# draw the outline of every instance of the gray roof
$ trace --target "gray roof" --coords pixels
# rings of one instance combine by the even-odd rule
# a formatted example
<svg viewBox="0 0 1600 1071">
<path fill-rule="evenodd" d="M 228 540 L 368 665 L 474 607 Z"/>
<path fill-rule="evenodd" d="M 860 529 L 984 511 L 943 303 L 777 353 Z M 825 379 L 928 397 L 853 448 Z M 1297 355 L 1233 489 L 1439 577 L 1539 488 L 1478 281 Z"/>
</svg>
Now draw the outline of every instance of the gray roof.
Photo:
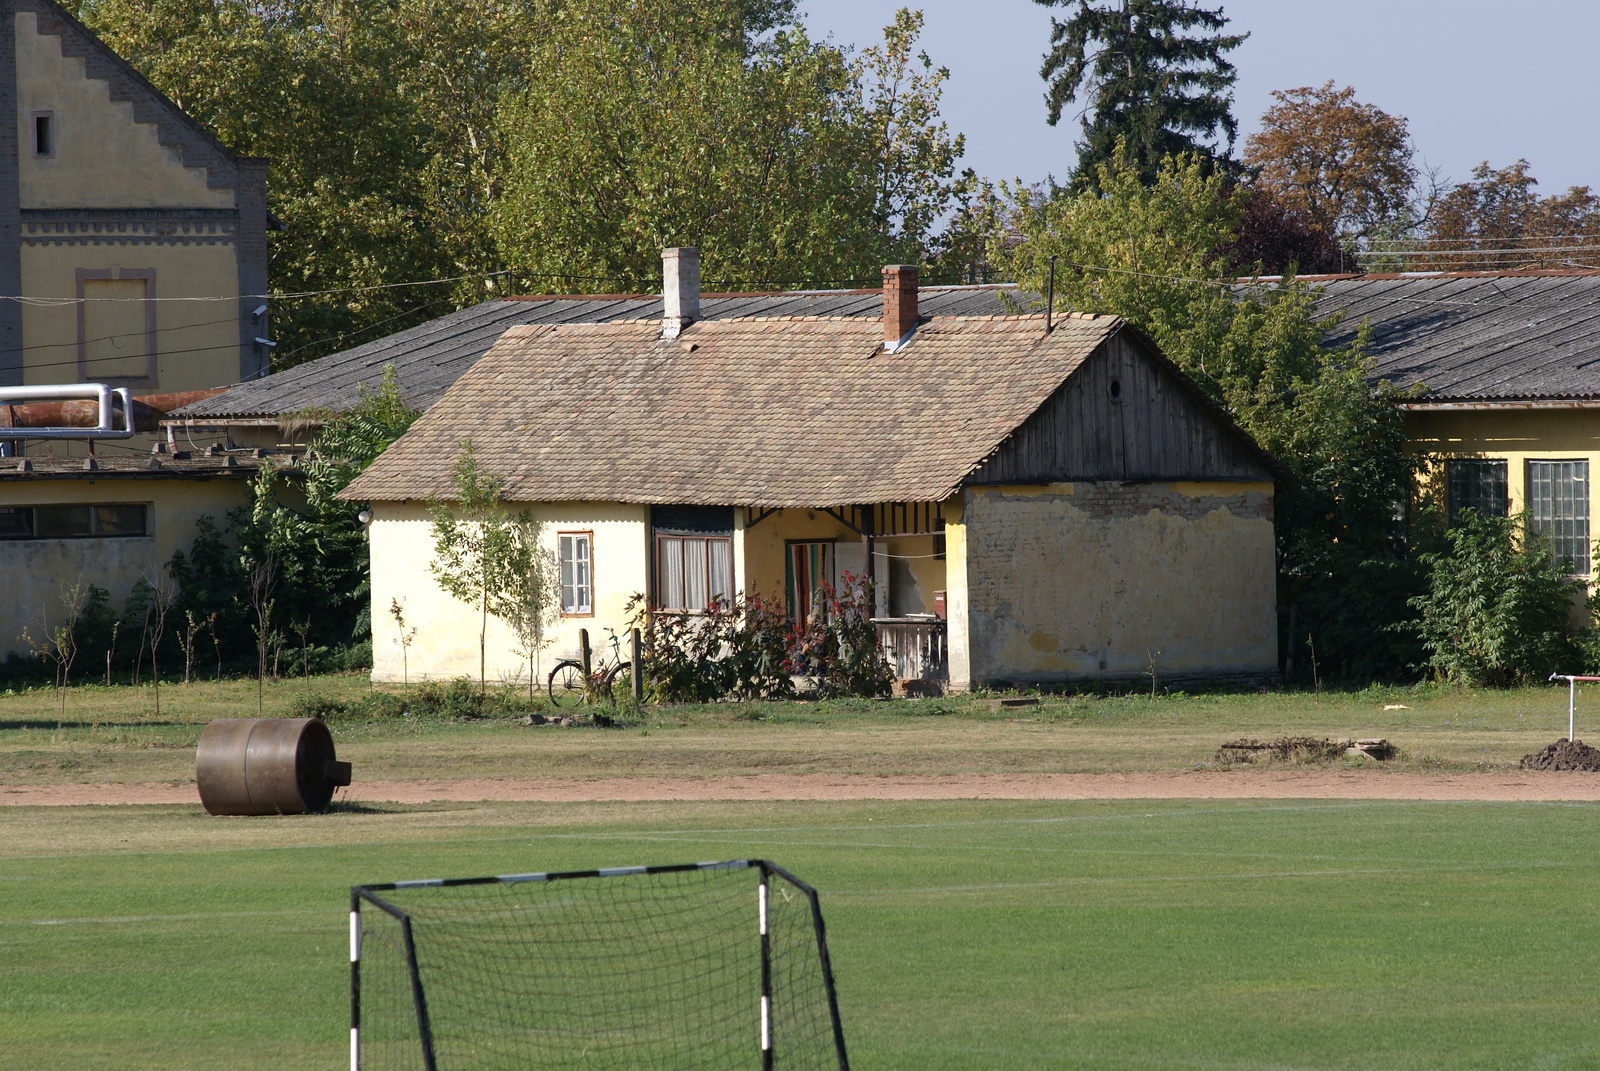
<svg viewBox="0 0 1600 1071">
<path fill-rule="evenodd" d="M 174 411 L 172 418 L 236 419 L 285 417 L 308 409 L 345 410 L 358 403 L 360 387 L 380 384 L 385 366 L 393 363 L 402 395 L 415 408 L 426 409 L 483 356 L 507 329 L 515 326 L 592 323 L 661 318 L 664 310 L 660 296 L 609 295 L 598 296 L 506 298 L 488 301 L 401 332 L 264 377 Z M 881 290 L 869 290 L 702 296 L 702 318 L 709 320 L 756 317 L 822 316 L 878 319 L 882 314 Z M 1011 313 L 998 296 L 1003 287 L 924 287 L 919 294 L 919 313 L 930 316 L 985 316 Z"/>
<path fill-rule="evenodd" d="M 1600 398 L 1600 272 L 1526 272 L 1306 278 L 1325 289 L 1317 311 L 1324 316 L 1343 309 L 1346 318 L 1327 337 L 1330 344 L 1349 344 L 1365 320 L 1375 331 L 1368 350 L 1376 360 L 1377 376 L 1404 387 L 1422 384 L 1428 389 L 1424 401 L 1506 402 Z"/>
</svg>

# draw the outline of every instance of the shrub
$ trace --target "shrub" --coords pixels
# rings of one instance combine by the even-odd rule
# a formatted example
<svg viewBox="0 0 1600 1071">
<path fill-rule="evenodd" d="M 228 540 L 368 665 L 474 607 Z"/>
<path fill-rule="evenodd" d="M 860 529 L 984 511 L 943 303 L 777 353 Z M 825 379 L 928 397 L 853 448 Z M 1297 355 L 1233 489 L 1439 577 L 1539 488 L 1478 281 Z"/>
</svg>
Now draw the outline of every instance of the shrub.
<svg viewBox="0 0 1600 1071">
<path fill-rule="evenodd" d="M 776 602 L 740 595 L 731 600 L 716 599 L 704 614 L 665 613 L 650 610 L 641 595 L 631 600 L 632 624 L 640 628 L 644 646 L 643 674 L 649 696 L 661 702 L 705 702 L 731 698 L 745 700 L 788 698 L 794 690 L 786 665 L 791 627 Z"/>
<path fill-rule="evenodd" d="M 788 667 L 791 672 L 810 676 L 817 681 L 819 698 L 857 696 L 870 697 L 889 694 L 894 675 L 882 651 L 872 617 L 875 584 L 871 581 L 846 574 L 843 589 L 836 590 L 824 582 L 819 586 L 807 624 L 791 629 Z"/>
<path fill-rule="evenodd" d="M 1421 614 L 1419 628 L 1436 677 L 1462 684 L 1504 686 L 1542 679 L 1577 657 L 1570 617 L 1574 599 L 1583 585 L 1567 575 L 1566 564 L 1557 558 L 1548 540 L 1528 528 L 1527 514 L 1509 518 L 1486 517 L 1466 509 L 1458 525 L 1446 533 L 1447 549 L 1422 558 L 1432 571 L 1429 590 L 1410 601 Z"/>
</svg>

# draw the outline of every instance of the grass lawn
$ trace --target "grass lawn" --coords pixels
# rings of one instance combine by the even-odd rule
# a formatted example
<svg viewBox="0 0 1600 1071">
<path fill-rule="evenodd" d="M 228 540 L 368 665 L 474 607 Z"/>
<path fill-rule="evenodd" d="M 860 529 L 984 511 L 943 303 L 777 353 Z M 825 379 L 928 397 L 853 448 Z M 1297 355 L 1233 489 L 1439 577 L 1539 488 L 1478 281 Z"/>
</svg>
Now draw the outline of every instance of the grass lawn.
<svg viewBox="0 0 1600 1071">
<path fill-rule="evenodd" d="M 1600 935 L 1600 811 L 1593 804 L 1121 803 L 489 804 L 347 809 L 318 817 L 215 819 L 189 808 L 0 808 L 0 1066 L 22 1068 L 332 1068 L 344 1065 L 347 1034 L 346 887 L 356 881 L 767 855 L 821 888 L 853 1065 L 865 1071 L 1040 1067 L 1408 1069 L 1600 1066 L 1600 967 L 1591 951 Z"/>
<path fill-rule="evenodd" d="M 623 729 L 532 727 L 501 717 L 468 722 L 426 716 L 333 724 L 340 757 L 354 762 L 357 779 L 512 777 L 706 776 L 748 773 L 911 774 L 1050 773 L 1191 769 L 1211 766 L 1219 744 L 1243 736 L 1387 737 L 1404 752 L 1389 768 L 1402 771 L 1502 769 L 1566 734 L 1565 689 L 1553 687 L 1484 692 L 1423 686 L 1323 693 L 1296 692 L 1046 697 L 1036 706 L 997 709 L 990 697 L 650 708 L 625 716 Z M 207 720 L 256 714 L 255 682 L 240 680 L 163 686 L 161 715 L 156 716 L 152 689 L 75 687 L 62 698 L 48 689 L 0 695 L 0 792 L 5 785 L 71 782 L 192 781 L 194 747 Z M 268 682 L 263 707 L 268 715 L 284 715 L 309 686 L 299 680 Z M 359 677 L 320 677 L 308 683 L 314 694 L 347 701 L 360 698 L 369 686 Z M 1600 736 L 1600 693 L 1579 699 L 1579 738 Z"/>
</svg>

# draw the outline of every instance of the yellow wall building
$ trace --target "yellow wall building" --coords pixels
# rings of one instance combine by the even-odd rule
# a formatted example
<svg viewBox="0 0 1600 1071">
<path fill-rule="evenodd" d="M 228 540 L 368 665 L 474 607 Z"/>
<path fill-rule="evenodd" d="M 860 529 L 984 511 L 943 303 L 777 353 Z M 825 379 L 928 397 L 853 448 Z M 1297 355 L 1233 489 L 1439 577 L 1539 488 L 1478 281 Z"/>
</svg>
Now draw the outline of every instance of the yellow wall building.
<svg viewBox="0 0 1600 1071">
<path fill-rule="evenodd" d="M 260 313 L 267 287 L 266 161 L 234 155 L 51 0 L 9 0 L 0 7 L 0 123 L 15 131 L 11 151 L 0 151 L 0 294 L 22 295 L 23 301 L 0 301 L 0 387 L 97 381 L 132 388 L 135 395 L 166 394 L 224 386 L 259 375 L 267 367 L 268 318 Z"/>
<path fill-rule="evenodd" d="M 1374 275 L 1326 280 L 1318 312 L 1344 316 L 1328 340 L 1335 344 L 1352 341 L 1363 325 L 1371 332 L 1365 346 L 1375 361 L 1375 377 L 1415 391 L 1404 405 L 1410 448 L 1435 460 L 1433 477 L 1450 517 L 1467 508 L 1500 516 L 1526 511 L 1533 528 L 1549 536 L 1578 576 L 1594 575 L 1592 541 L 1599 532 L 1589 477 L 1600 462 L 1600 306 L 1600 271 L 1575 270 Z"/>
<path fill-rule="evenodd" d="M 882 317 L 693 319 L 697 294 L 668 295 L 664 320 L 514 327 L 344 494 L 370 504 L 376 680 L 478 676 L 480 608 L 442 592 L 429 568 L 435 554 L 424 500 L 452 497 L 451 469 L 469 437 L 481 468 L 504 477 L 506 502 L 539 518 L 562 579 L 548 659 L 572 653 L 582 628 L 603 653 L 608 631 L 626 632 L 629 600 L 643 594 L 659 612 L 697 614 L 714 598 L 738 593 L 780 600 L 793 621 L 808 615 L 820 592 L 864 574 L 876 581 L 878 630 L 901 677 L 940 678 L 952 688 L 1083 680 L 1267 678 L 1277 674 L 1272 462 L 1147 340 L 1116 317 L 918 316 L 914 268 L 887 269 Z M 490 620 L 486 678 L 527 679 L 509 630 Z M 398 603 L 414 638 L 387 614 Z M 551 398 L 561 398 L 563 418 L 552 420 Z"/>
</svg>

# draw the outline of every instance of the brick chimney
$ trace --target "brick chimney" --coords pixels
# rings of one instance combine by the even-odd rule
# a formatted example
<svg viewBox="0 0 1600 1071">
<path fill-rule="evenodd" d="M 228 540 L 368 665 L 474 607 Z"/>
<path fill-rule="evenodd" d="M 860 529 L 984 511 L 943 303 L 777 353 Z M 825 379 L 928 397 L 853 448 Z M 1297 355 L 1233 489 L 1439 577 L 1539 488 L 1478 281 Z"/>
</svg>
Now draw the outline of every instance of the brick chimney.
<svg viewBox="0 0 1600 1071">
<path fill-rule="evenodd" d="M 664 310 L 662 339 L 674 339 L 690 324 L 700 318 L 699 293 L 700 289 L 699 256 L 697 247 L 671 247 L 662 250 L 664 285 Z"/>
<path fill-rule="evenodd" d="M 887 265 L 882 269 L 883 283 L 883 315 L 885 351 L 893 353 L 909 342 L 918 322 L 918 267 L 914 265 Z"/>
</svg>

